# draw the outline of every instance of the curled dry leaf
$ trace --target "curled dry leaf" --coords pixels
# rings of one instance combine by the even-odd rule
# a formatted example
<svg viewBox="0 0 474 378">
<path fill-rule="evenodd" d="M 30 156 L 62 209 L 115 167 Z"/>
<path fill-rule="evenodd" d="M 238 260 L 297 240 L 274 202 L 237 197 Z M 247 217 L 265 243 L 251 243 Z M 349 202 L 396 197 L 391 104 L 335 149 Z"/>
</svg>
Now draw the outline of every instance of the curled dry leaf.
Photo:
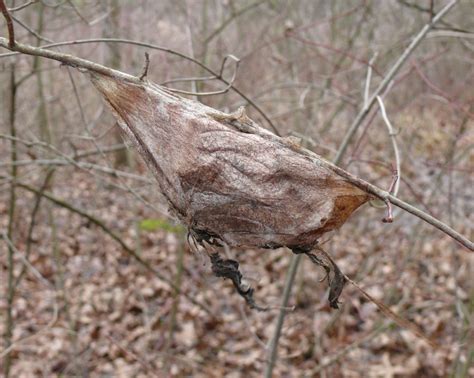
<svg viewBox="0 0 474 378">
<path fill-rule="evenodd" d="M 110 105 L 121 127 L 135 143 L 157 180 L 161 190 L 169 203 L 171 211 L 187 226 L 195 240 L 215 244 L 223 243 L 235 247 L 277 248 L 284 246 L 300 253 L 312 250 L 322 235 L 341 226 L 354 211 L 371 198 L 367 193 L 347 181 L 328 167 L 329 163 L 316 155 L 316 159 L 301 153 L 302 149 L 293 142 L 279 137 L 260 127 L 245 115 L 243 108 L 232 114 L 223 113 L 197 102 L 180 97 L 161 87 L 148 82 L 137 84 L 106 76 L 91 73 L 93 83 Z"/>
</svg>

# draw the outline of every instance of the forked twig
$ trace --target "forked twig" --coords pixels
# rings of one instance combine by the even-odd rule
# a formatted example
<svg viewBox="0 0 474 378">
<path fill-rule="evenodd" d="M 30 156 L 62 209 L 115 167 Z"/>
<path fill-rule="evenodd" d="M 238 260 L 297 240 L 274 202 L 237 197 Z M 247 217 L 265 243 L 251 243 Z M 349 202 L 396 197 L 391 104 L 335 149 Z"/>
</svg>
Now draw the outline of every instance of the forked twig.
<svg viewBox="0 0 474 378">
<path fill-rule="evenodd" d="M 10 13 L 18 11 L 23 9 L 29 6 L 38 2 L 40 0 L 32 0 L 13 8 L 8 8 L 8 10 Z"/>
</svg>

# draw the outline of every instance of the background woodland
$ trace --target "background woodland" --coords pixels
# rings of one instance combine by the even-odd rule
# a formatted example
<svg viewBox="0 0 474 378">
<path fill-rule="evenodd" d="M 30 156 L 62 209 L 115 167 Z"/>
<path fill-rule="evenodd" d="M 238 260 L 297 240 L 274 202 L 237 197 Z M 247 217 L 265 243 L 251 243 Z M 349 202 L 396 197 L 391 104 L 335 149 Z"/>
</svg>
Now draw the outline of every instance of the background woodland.
<svg viewBox="0 0 474 378">
<path fill-rule="evenodd" d="M 72 68 L 37 57 L 14 55 L 0 48 L 0 322 L 2 373 L 14 377 L 48 376 L 177 376 L 218 377 L 261 376 L 266 368 L 291 254 L 288 250 L 229 250 L 228 255 L 239 260 L 246 277 L 256 289 L 255 299 L 276 308 L 264 313 L 250 310 L 229 283 L 213 276 L 207 256 L 192 250 L 186 240 L 186 231 L 169 216 L 166 204 L 142 160 L 121 134 L 110 112 L 86 76 Z M 301 139 L 303 145 L 331 161 L 334 157 L 348 128 L 364 104 L 368 72 L 370 94 L 417 33 L 448 1 L 278 0 L 115 1 L 111 0 L 5 1 L 14 19 L 16 41 L 39 46 L 65 41 L 77 42 L 54 48 L 138 76 L 143 69 L 146 51 L 150 56 L 148 80 L 193 93 L 225 90 L 213 96 L 187 96 L 229 113 L 242 105 L 261 125 Z M 324 246 L 345 273 L 394 311 L 414 323 L 442 346 L 434 350 L 407 330 L 397 326 L 351 286 L 345 287 L 340 310 L 329 309 L 323 272 L 304 259 L 299 266 L 289 303 L 295 309 L 287 313 L 278 346 L 273 376 L 374 376 L 474 376 L 474 256 L 447 236 L 408 213 L 396 209 L 394 224 L 382 224 L 383 210 L 365 205 L 337 232 L 323 239 Z M 474 2 L 461 0 L 426 36 L 381 96 L 394 133 L 389 133 L 379 107 L 373 106 L 349 147 L 340 166 L 376 185 L 388 189 L 396 163 L 392 143 L 395 138 L 400 157 L 400 187 L 397 195 L 472 239 L 474 218 L 473 177 L 474 151 Z M 209 75 L 202 67 L 174 52 L 186 55 L 218 72 L 226 55 L 240 58 L 238 66 L 229 58 L 222 73 L 245 97 L 231 90 L 218 80 L 188 80 Z M 162 50 L 137 45 L 129 41 L 162 46 Z M 7 37 L 4 19 L 0 20 L 0 36 Z M 138 254 L 144 262 L 139 264 L 129 252 Z"/>
</svg>

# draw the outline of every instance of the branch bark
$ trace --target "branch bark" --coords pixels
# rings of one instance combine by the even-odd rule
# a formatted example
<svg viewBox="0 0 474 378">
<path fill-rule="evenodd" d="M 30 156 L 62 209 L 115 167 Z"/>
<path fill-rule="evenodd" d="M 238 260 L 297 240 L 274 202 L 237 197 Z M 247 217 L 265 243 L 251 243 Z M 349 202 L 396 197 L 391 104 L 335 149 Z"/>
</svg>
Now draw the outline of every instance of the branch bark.
<svg viewBox="0 0 474 378">
<path fill-rule="evenodd" d="M 6 21 L 7 25 L 9 39 L 8 44 L 9 47 L 12 48 L 15 46 L 15 40 L 13 23 L 12 18 L 3 0 L 0 0 L 0 10 L 4 17 Z"/>
</svg>

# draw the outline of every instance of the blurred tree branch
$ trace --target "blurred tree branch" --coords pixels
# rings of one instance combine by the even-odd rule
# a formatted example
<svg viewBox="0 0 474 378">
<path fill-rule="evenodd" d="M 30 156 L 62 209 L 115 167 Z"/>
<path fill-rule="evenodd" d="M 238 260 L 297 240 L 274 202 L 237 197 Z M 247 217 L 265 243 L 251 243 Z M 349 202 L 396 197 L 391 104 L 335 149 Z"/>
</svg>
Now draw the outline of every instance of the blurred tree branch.
<svg viewBox="0 0 474 378">
<path fill-rule="evenodd" d="M 458 0 L 452 0 L 443 8 L 442 8 L 430 22 L 426 24 L 390 69 L 372 95 L 364 105 L 356 117 L 346 133 L 337 153 L 334 159 L 334 163 L 338 165 L 342 162 L 342 159 L 350 142 L 365 118 L 369 113 L 378 96 L 385 90 L 411 54 L 421 42 L 436 23 L 441 20 L 442 17 L 447 14 L 450 9 L 456 4 Z"/>
</svg>

